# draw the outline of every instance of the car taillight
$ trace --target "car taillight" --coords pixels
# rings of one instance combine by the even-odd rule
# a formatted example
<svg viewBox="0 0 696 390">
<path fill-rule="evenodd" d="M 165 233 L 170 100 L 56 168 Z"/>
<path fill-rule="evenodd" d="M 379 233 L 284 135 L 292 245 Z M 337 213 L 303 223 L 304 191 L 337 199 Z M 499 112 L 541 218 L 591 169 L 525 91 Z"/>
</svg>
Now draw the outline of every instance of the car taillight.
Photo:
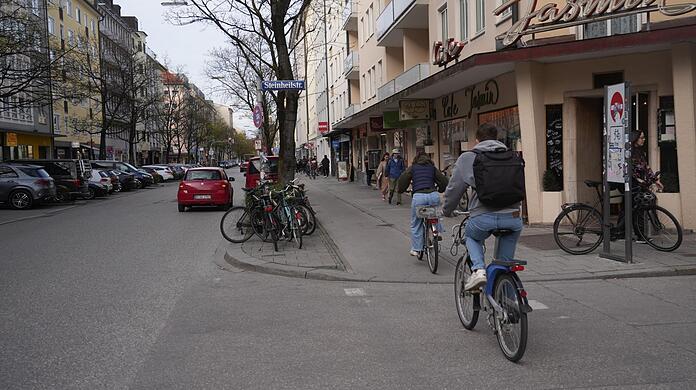
<svg viewBox="0 0 696 390">
<path fill-rule="evenodd" d="M 111 180 L 106 178 L 102 178 L 100 181 L 100 182 L 105 183 L 111 183 Z"/>
<path fill-rule="evenodd" d="M 46 179 L 39 179 L 34 182 L 37 185 L 46 186 L 50 186 L 50 180 Z"/>
</svg>

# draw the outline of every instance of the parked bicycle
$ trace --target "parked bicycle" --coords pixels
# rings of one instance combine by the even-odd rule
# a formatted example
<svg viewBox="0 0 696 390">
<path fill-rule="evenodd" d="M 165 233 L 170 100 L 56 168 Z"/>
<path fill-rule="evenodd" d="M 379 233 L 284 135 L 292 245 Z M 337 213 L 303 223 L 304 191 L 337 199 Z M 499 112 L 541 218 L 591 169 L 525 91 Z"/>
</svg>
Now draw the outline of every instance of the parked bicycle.
<svg viewBox="0 0 696 390">
<path fill-rule="evenodd" d="M 431 273 L 436 274 L 438 267 L 440 241 L 442 240 L 437 228 L 441 214 L 440 209 L 435 207 L 419 207 L 416 212 L 418 218 L 420 218 L 424 228 L 423 231 L 423 246 L 419 253 L 417 258 L 422 261 L 424 257 L 426 257 Z"/>
<path fill-rule="evenodd" d="M 575 255 L 586 254 L 595 250 L 603 242 L 603 229 L 604 223 L 602 213 L 603 197 L 600 188 L 603 184 L 597 181 L 585 180 L 585 185 L 595 190 L 597 198 L 596 202 L 591 206 L 583 203 L 574 203 L 562 205 L 562 210 L 554 222 L 553 231 L 554 238 L 558 246 L 567 253 Z M 660 206 L 656 206 L 656 196 L 650 189 L 651 183 L 646 183 L 633 194 L 633 206 L 632 213 L 633 229 L 638 238 L 657 250 L 668 252 L 676 250 L 681 244 L 683 236 L 683 230 L 676 218 L 667 210 Z M 616 226 L 612 224 L 610 228 L 612 237 L 617 237 L 623 233 L 624 229 L 623 224 Z"/>
<path fill-rule="evenodd" d="M 303 231 L 301 227 L 302 222 L 307 220 L 307 216 L 303 215 L 304 211 L 287 201 L 287 195 L 290 190 L 287 186 L 285 189 L 277 191 L 270 191 L 270 196 L 274 206 L 273 213 L 279 224 L 279 239 L 285 239 L 289 242 L 293 242 L 297 249 L 301 249 L 303 243 L 302 239 Z M 277 242 L 274 242 L 274 245 L 277 249 Z"/>
<path fill-rule="evenodd" d="M 517 260 L 492 260 L 486 268 L 487 282 L 483 288 L 475 291 L 468 291 L 464 288 L 468 279 L 472 274 L 472 263 L 466 251 L 456 264 L 454 284 L 455 302 L 458 316 L 463 326 L 468 330 L 473 330 L 476 325 L 481 311 L 486 312 L 488 325 L 496 335 L 501 351 L 508 360 L 515 362 L 519 361 L 525 353 L 527 341 L 528 327 L 527 314 L 532 311 L 527 299 L 527 294 L 517 273 L 524 270 L 527 261 Z M 453 226 L 453 248 L 465 243 L 465 232 L 470 213 L 455 211 L 455 215 L 464 215 L 464 219 L 460 224 Z M 490 233 L 497 238 L 493 257 L 497 258 L 498 248 L 498 238 L 505 235 L 515 233 L 510 230 L 499 229 Z M 457 252 L 452 249 L 453 254 Z"/>
</svg>

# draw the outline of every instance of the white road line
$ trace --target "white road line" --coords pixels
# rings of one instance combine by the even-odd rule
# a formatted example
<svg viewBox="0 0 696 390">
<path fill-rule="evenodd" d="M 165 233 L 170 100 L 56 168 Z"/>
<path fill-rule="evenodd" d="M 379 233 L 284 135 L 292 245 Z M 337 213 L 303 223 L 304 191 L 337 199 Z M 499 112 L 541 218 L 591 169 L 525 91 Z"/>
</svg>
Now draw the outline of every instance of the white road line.
<svg viewBox="0 0 696 390">
<path fill-rule="evenodd" d="M 534 300 L 528 300 L 529 304 L 533 310 L 544 310 L 549 309 L 549 307 L 542 303 L 538 301 Z"/>
<path fill-rule="evenodd" d="M 364 289 L 360 288 L 345 288 L 344 291 L 347 296 L 364 296 L 366 295 Z"/>
</svg>

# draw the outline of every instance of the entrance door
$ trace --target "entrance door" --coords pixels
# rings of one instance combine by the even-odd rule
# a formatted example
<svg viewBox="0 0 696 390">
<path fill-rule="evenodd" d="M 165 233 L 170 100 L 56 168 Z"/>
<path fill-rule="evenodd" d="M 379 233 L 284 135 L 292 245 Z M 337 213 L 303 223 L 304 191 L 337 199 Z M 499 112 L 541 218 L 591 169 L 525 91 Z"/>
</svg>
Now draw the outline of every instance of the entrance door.
<svg viewBox="0 0 696 390">
<path fill-rule="evenodd" d="M 578 201 L 593 204 L 596 200 L 596 194 L 594 189 L 588 187 L 583 183 L 586 180 L 602 181 L 602 164 L 603 156 L 602 152 L 603 138 L 603 98 L 577 98 L 576 122 L 577 128 L 577 157 L 576 155 Z"/>
</svg>

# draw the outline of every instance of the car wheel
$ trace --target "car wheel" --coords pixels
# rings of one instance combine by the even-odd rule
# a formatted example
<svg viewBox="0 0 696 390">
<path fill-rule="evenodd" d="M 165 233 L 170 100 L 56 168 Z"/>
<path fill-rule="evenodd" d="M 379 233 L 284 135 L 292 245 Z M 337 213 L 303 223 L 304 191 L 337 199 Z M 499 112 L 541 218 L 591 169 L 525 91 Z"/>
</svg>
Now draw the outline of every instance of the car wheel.
<svg viewBox="0 0 696 390">
<path fill-rule="evenodd" d="M 10 194 L 9 200 L 10 206 L 14 209 L 22 210 L 31 208 L 33 203 L 33 198 L 30 192 L 23 190 L 16 190 Z"/>
<path fill-rule="evenodd" d="M 142 182 L 141 181 L 136 179 L 134 183 L 134 187 L 135 189 L 139 189 L 143 188 Z"/>
<path fill-rule="evenodd" d="M 84 199 L 89 200 L 91 200 L 95 198 L 96 197 L 96 193 L 94 189 L 91 188 L 87 191 L 89 191 L 89 194 L 86 196 L 84 196 Z"/>
<path fill-rule="evenodd" d="M 59 202 L 66 202 L 68 199 L 68 194 L 67 190 L 58 188 L 56 193 L 55 200 Z"/>
<path fill-rule="evenodd" d="M 186 206 L 182 205 L 183 204 L 178 204 L 178 211 L 181 212 L 185 212 Z"/>
</svg>

